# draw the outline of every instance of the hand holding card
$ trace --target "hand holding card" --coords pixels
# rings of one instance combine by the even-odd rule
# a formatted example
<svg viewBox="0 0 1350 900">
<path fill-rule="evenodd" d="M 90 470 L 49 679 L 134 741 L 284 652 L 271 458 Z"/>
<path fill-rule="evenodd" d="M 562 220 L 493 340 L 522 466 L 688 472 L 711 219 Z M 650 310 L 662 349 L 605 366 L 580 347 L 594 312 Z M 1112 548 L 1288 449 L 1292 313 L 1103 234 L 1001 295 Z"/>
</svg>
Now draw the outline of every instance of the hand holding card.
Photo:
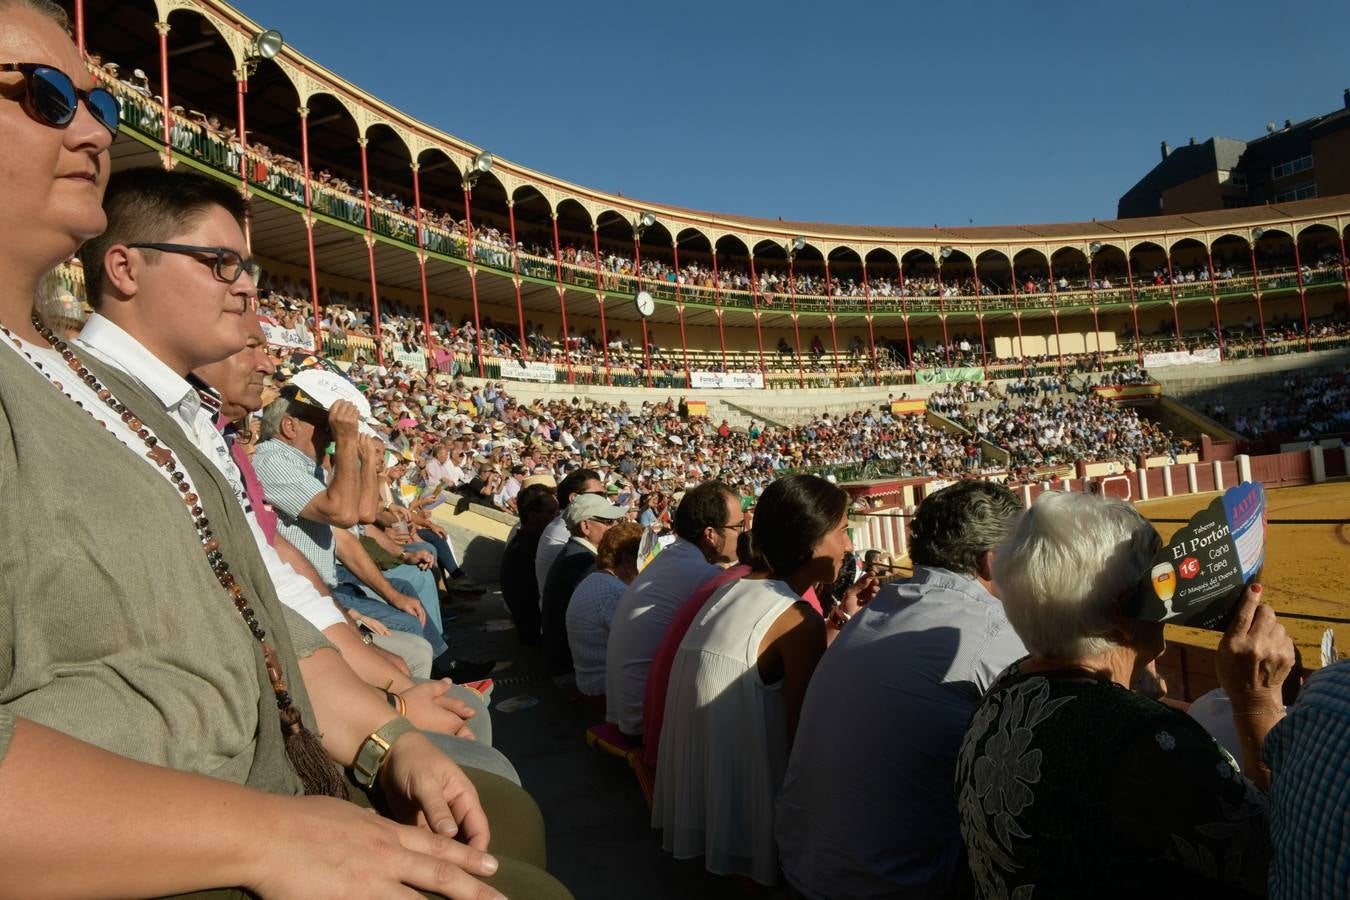
<svg viewBox="0 0 1350 900">
<path fill-rule="evenodd" d="M 1265 551 L 1265 500 L 1263 486 L 1248 481 L 1229 490 L 1191 518 L 1154 557 L 1153 566 L 1140 584 L 1132 616 L 1136 618 L 1222 631 L 1247 585 L 1259 578 Z"/>
</svg>

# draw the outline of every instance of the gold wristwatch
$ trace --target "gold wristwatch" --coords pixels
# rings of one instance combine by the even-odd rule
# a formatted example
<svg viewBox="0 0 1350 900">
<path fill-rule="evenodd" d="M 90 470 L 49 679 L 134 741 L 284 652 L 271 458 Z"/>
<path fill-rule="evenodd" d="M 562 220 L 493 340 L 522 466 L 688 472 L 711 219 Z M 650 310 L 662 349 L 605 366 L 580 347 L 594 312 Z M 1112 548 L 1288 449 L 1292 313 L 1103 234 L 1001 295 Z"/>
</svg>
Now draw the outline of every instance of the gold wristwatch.
<svg viewBox="0 0 1350 900">
<path fill-rule="evenodd" d="M 402 717 L 397 717 L 367 737 L 361 746 L 352 767 L 354 780 L 363 788 L 368 789 L 372 787 L 392 745 L 400 737 L 409 732 L 418 730 L 410 721 Z"/>
</svg>

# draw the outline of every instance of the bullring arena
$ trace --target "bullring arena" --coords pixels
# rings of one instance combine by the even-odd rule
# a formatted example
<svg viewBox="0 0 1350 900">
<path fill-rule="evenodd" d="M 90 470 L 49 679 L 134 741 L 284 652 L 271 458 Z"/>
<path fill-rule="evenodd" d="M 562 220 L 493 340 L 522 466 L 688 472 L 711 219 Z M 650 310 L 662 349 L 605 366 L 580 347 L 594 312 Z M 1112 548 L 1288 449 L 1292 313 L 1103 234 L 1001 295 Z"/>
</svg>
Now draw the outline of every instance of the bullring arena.
<svg viewBox="0 0 1350 900">
<path fill-rule="evenodd" d="M 1318 669 L 1325 630 L 1350 648 L 1350 424 L 1345 390 L 1350 363 L 1350 193 L 1168 215 L 1004 226 L 894 227 L 785 221 L 648 203 L 569 182 L 495 155 L 365 92 L 221 0 L 76 0 L 68 6 L 92 77 L 119 100 L 122 127 L 110 150 L 114 173 L 149 165 L 191 171 L 236 189 L 252 203 L 244 234 L 260 267 L 258 314 L 278 371 L 268 382 L 268 400 L 313 355 L 357 384 L 390 442 L 390 465 L 426 466 L 442 441 L 463 481 L 434 515 L 474 588 L 445 586 L 445 610 L 471 655 L 492 662 L 494 745 L 510 757 L 544 814 L 552 871 L 580 897 L 739 897 L 743 887 L 664 854 L 650 833 L 654 773 L 587 697 L 559 689 L 537 646 L 521 646 L 502 594 L 505 549 L 522 522 L 496 486 L 531 476 L 551 482 L 582 466 L 599 468 L 609 498 L 637 507 L 655 495 L 672 504 L 704 478 L 726 480 L 752 519 L 758 496 L 778 476 L 818 474 L 849 492 L 848 532 L 858 553 L 873 550 L 910 575 L 908 523 L 928 495 L 965 478 L 1005 484 L 1029 506 L 1048 491 L 1106 494 L 1134 502 L 1165 538 L 1226 488 L 1251 480 L 1266 485 L 1269 525 L 1263 588 L 1310 669 Z M 1168 627 L 1169 650 L 1158 662 L 1172 701 L 1183 707 L 1213 688 L 1217 632 Z M 83 268 L 74 259 L 55 271 L 45 314 L 73 336 L 91 313 Z"/>
</svg>

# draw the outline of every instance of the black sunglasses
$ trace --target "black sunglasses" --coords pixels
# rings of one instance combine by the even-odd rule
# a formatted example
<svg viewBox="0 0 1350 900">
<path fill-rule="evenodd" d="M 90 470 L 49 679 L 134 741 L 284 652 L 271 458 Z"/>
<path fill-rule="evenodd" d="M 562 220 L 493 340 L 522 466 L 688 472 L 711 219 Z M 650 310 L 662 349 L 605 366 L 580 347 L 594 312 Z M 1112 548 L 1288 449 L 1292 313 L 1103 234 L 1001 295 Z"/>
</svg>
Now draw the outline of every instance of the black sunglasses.
<svg viewBox="0 0 1350 900">
<path fill-rule="evenodd" d="M 76 88 L 70 76 L 58 69 L 47 65 L 31 63 L 2 63 L 0 71 L 19 72 L 25 76 L 27 104 L 30 114 L 40 121 L 56 128 L 67 128 L 76 116 L 78 102 L 83 99 L 95 119 L 115 136 L 119 129 L 119 105 L 113 94 L 101 87 L 86 91 Z"/>
<path fill-rule="evenodd" d="M 215 262 L 211 263 L 204 259 L 198 261 L 212 265 L 217 278 L 227 283 L 234 283 L 246 272 L 256 286 L 261 274 L 261 268 L 254 260 L 242 258 L 239 253 L 229 248 L 216 246 L 201 246 L 170 243 L 148 242 L 127 244 L 128 248 L 146 249 L 179 254 L 213 257 Z"/>
</svg>

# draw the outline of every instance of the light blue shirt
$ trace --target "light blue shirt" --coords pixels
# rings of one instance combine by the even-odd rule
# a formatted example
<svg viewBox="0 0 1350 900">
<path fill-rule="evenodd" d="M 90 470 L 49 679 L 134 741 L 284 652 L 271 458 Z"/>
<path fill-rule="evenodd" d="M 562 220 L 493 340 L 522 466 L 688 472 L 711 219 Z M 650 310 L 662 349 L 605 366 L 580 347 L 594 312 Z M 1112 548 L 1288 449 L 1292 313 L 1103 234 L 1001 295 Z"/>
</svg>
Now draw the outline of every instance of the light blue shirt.
<svg viewBox="0 0 1350 900">
<path fill-rule="evenodd" d="M 959 747 L 977 703 L 999 673 L 1027 652 L 1007 621 L 1001 603 L 973 578 L 945 570 L 919 566 L 910 580 L 888 586 L 848 623 L 825 654 L 810 681 L 777 810 L 775 832 L 786 878 L 805 898 L 942 897 L 964 855 L 953 785 Z"/>
</svg>

